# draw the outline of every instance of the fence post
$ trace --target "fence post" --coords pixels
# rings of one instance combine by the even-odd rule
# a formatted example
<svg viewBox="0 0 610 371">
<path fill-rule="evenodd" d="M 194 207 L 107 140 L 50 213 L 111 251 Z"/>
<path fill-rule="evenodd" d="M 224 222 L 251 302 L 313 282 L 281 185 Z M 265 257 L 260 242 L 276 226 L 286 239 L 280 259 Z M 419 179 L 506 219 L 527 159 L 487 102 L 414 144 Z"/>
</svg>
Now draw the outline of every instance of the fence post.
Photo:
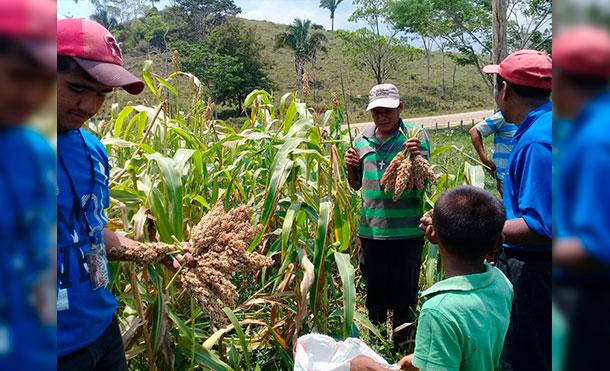
<svg viewBox="0 0 610 371">
<path fill-rule="evenodd" d="M 450 127 L 450 121 L 448 121 L 447 126 L 448 130 Z"/>
<path fill-rule="evenodd" d="M 461 119 L 460 122 L 460 128 L 463 129 L 463 119 Z"/>
<path fill-rule="evenodd" d="M 435 122 L 435 129 L 438 130 L 438 122 Z"/>
<path fill-rule="evenodd" d="M 472 119 L 472 125 L 470 126 L 474 127 L 475 123 L 475 119 Z"/>
</svg>

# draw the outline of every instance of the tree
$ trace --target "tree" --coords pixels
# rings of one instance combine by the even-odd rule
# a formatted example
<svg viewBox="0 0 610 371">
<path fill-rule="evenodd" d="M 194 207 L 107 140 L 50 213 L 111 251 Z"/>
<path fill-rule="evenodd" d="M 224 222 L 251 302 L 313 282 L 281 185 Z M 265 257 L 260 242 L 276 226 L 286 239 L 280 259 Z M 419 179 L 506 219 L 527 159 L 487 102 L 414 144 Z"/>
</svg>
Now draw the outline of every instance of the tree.
<svg viewBox="0 0 610 371">
<path fill-rule="evenodd" d="M 151 0 L 90 0 L 96 11 L 96 12 L 105 11 L 112 17 L 118 20 L 119 23 L 123 23 L 138 17 L 144 16 L 144 12 L 146 7 L 146 3 Z M 78 0 L 73 1 L 78 2 Z"/>
<path fill-rule="evenodd" d="M 215 29 L 205 43 L 191 43 L 184 41 L 175 42 L 171 47 L 178 50 L 183 69 L 196 75 L 206 86 L 210 94 L 216 103 L 236 105 L 240 108 L 244 98 L 254 89 L 271 89 L 273 85 L 264 71 L 265 62 L 260 52 L 263 48 L 258 39 L 254 29 L 245 26 L 243 21 L 236 19 L 230 19 Z"/>
<path fill-rule="evenodd" d="M 331 27 L 331 32 L 334 32 L 334 17 L 336 9 L 338 6 L 343 0 L 321 0 L 320 3 L 320 7 L 328 9 L 330 11 Z"/>
<path fill-rule="evenodd" d="M 432 57 L 432 49 L 436 39 L 439 35 L 439 31 L 433 18 L 434 9 L 432 0 L 402 0 L 400 1 L 395 1 L 389 4 L 389 18 L 391 19 L 395 29 L 402 32 L 418 35 L 422 44 L 425 53 L 426 63 L 426 75 L 427 87 L 430 88 L 430 77 Z"/>
<path fill-rule="evenodd" d="M 117 19 L 111 16 L 106 9 L 100 8 L 95 11 L 89 18 L 99 23 L 109 30 L 111 30 L 117 27 L 118 23 Z"/>
<path fill-rule="evenodd" d="M 530 49 L 541 49 L 552 40 L 552 29 L 551 25 L 552 17 L 552 0 L 504 0 L 508 2 L 508 8 L 506 17 L 508 30 L 508 43 L 511 50 Z"/>
<path fill-rule="evenodd" d="M 416 49 L 406 45 L 402 45 L 398 39 L 393 37 L 376 35 L 374 32 L 365 28 L 361 28 L 353 32 L 342 31 L 338 31 L 338 35 L 345 43 L 345 51 L 356 67 L 369 70 L 378 84 L 382 83 L 390 77 L 396 70 L 402 60 L 412 60 L 414 56 L 418 53 Z"/>
<path fill-rule="evenodd" d="M 213 29 L 223 23 L 226 17 L 234 16 L 240 13 L 241 9 L 235 5 L 234 0 L 176 0 L 175 3 L 178 8 L 182 10 L 190 27 L 190 36 L 200 40 L 204 39 Z"/>
<path fill-rule="evenodd" d="M 303 21 L 299 19 L 295 19 L 291 25 L 289 25 L 287 31 L 277 35 L 275 41 L 275 48 L 285 48 L 292 49 L 294 53 L 294 58 L 296 77 L 298 82 L 297 86 L 302 88 L 302 82 L 305 64 L 309 61 L 315 60 L 319 51 L 326 52 L 325 44 L 327 40 L 326 36 L 320 32 L 311 30 L 311 21 L 307 20 Z"/>
<path fill-rule="evenodd" d="M 162 51 L 166 49 L 166 37 L 168 30 L 168 26 L 161 15 L 151 12 L 144 20 L 144 36 L 145 40 L 149 43 L 150 47 L 158 49 Z"/>
</svg>

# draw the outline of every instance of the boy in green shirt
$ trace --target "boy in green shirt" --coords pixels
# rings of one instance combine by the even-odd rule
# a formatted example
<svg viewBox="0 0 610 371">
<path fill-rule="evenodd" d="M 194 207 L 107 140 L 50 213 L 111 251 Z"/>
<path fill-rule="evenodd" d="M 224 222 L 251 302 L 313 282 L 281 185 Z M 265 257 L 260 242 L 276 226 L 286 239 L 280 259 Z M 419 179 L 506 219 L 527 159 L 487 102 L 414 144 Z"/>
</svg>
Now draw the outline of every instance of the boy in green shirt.
<svg viewBox="0 0 610 371">
<path fill-rule="evenodd" d="M 503 242 L 502 231 L 505 220 L 504 211 L 500 202 L 486 191 L 470 186 L 461 186 L 446 191 L 435 204 L 431 227 L 426 227 L 426 235 L 431 241 L 438 244 L 446 279 L 437 283 L 423 292 L 421 296 L 426 299 L 419 315 L 414 353 L 403 358 L 400 363 L 403 370 L 494 370 L 498 368 L 500 357 L 509 323 L 513 291 L 511 283 L 499 270 L 485 262 L 485 256 L 498 249 Z M 367 358 L 360 357 L 352 360 L 351 371 L 384 369 Z"/>
</svg>

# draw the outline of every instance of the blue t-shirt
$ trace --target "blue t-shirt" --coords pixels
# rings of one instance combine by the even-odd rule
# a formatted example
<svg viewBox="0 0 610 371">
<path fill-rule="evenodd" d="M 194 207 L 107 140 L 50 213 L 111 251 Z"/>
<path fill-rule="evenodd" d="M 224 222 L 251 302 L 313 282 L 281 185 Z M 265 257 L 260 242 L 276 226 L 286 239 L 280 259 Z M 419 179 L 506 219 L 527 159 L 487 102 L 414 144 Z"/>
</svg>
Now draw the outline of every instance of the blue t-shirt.
<svg viewBox="0 0 610 371">
<path fill-rule="evenodd" d="M 475 127 L 478 132 L 485 138 L 494 133 L 494 142 L 493 161 L 496 166 L 496 178 L 503 182 L 507 164 L 513 145 L 512 139 L 518 128 L 515 124 L 506 122 L 501 112 L 496 112 L 495 114 L 478 123 Z"/>
<path fill-rule="evenodd" d="M 62 356 L 80 349 L 94 342 L 110 324 L 117 305 L 116 298 L 105 288 L 93 289 L 86 261 L 86 254 L 92 243 L 89 234 L 89 226 L 92 231 L 92 237 L 95 243 L 103 243 L 103 230 L 107 221 L 104 210 L 109 206 L 109 164 L 105 148 L 100 141 L 91 134 L 82 129 L 63 132 L 58 134 L 58 185 L 57 208 L 58 218 L 57 231 L 58 235 L 57 274 L 58 356 Z M 79 208 L 69 181 L 68 175 L 72 180 L 82 207 Z M 93 164 L 94 179 L 91 179 L 91 168 Z M 68 174 L 61 162 L 62 158 L 67 168 Z M 81 211 L 85 212 L 86 218 Z"/>
<path fill-rule="evenodd" d="M 513 150 L 509 159 L 507 171 L 505 178 L 503 199 L 507 220 L 523 218 L 530 229 L 539 235 L 551 240 L 552 236 L 552 104 L 548 102 L 530 112 L 518 129 L 513 138 Z M 536 246 L 523 246 L 504 244 L 504 248 L 523 250 L 551 251 L 551 242 L 547 244 Z"/>
<path fill-rule="evenodd" d="M 0 271 L 3 275 L 0 281 L 0 369 L 4 370 L 27 369 L 48 370 L 56 368 L 56 331 L 55 324 L 45 324 L 41 319 L 40 312 L 45 303 L 34 303 L 30 300 L 34 291 L 45 290 L 50 298 L 53 294 L 51 286 L 45 288 L 52 270 L 50 258 L 54 244 L 55 218 L 55 155 L 51 147 L 44 137 L 27 127 L 17 126 L 0 129 L 0 204 L 2 208 L 0 215 L 0 240 L 2 244 L 0 251 Z"/>
<path fill-rule="evenodd" d="M 575 237 L 579 239 L 587 253 L 593 258 L 610 265 L 610 236 L 608 232 L 610 221 L 610 188 L 607 184 L 607 178 L 610 173 L 610 93 L 605 93 L 589 103 L 571 126 L 568 136 L 571 140 L 559 149 L 557 157 L 556 177 L 557 181 L 554 200 L 556 231 L 557 239 Z M 597 272 L 595 276 L 603 275 L 610 279 L 610 273 Z"/>
</svg>

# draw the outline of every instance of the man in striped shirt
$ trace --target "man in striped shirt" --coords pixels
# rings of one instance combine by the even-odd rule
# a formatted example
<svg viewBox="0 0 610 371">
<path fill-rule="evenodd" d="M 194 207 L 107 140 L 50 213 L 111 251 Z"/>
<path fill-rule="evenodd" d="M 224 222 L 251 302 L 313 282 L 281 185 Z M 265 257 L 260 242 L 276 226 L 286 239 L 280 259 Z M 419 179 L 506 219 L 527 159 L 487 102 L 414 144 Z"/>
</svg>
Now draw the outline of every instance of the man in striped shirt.
<svg viewBox="0 0 610 371">
<path fill-rule="evenodd" d="M 498 112 L 474 126 L 469 132 L 472 143 L 482 162 L 491 169 L 490 171 L 496 179 L 498 190 L 502 195 L 502 186 L 508 160 L 513 147 L 512 140 L 515 133 L 518 127 L 514 124 L 506 122 L 501 112 Z M 490 160 L 485 150 L 482 138 L 494 134 L 494 149 L 492 159 Z"/>
<path fill-rule="evenodd" d="M 355 139 L 353 147 L 346 154 L 349 185 L 356 190 L 362 190 L 362 203 L 359 233 L 361 243 L 360 266 L 367 288 L 366 304 L 370 320 L 376 324 L 386 323 L 388 309 L 393 310 L 393 326 L 397 327 L 413 320 L 412 316 L 417 300 L 418 283 L 423 243 L 422 231 L 418 227 L 423 211 L 423 192 L 415 190 L 404 192 L 396 203 L 392 200 L 393 194 L 386 194 L 380 185 L 380 180 L 393 158 L 405 148 L 413 154 L 428 157 L 430 147 L 427 134 L 423 130 L 421 138 L 407 139 L 401 132 L 407 133 L 408 128 L 417 126 L 402 121 L 400 114 L 404 106 L 400 99 L 398 90 L 393 84 L 382 84 L 373 87 L 369 93 L 369 104 L 366 111 L 371 111 L 375 125 L 367 129 Z M 395 332 L 394 339 L 395 346 L 400 346 L 406 339 L 406 330 Z"/>
</svg>

